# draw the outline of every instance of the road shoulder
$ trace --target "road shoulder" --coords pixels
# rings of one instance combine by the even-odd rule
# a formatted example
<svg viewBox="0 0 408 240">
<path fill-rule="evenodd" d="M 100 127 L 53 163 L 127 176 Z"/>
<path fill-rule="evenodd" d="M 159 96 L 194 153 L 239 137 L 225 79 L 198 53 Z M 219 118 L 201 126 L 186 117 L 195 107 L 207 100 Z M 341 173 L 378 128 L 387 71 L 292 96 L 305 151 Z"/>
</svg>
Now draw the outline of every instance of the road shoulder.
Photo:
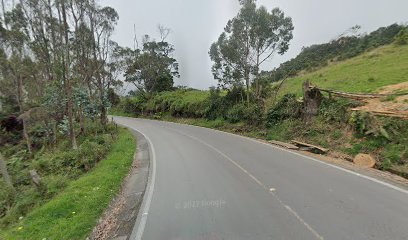
<svg viewBox="0 0 408 240">
<path fill-rule="evenodd" d="M 150 158 L 148 142 L 142 134 L 131 129 L 130 130 L 137 140 L 137 145 L 133 163 L 129 172 L 122 184 L 120 193 L 112 201 L 109 207 L 105 212 L 92 232 L 90 239 L 102 240 L 103 239 L 113 239 L 122 240 L 129 239 L 138 217 L 140 207 L 142 203 L 148 180 L 149 174 Z"/>
</svg>

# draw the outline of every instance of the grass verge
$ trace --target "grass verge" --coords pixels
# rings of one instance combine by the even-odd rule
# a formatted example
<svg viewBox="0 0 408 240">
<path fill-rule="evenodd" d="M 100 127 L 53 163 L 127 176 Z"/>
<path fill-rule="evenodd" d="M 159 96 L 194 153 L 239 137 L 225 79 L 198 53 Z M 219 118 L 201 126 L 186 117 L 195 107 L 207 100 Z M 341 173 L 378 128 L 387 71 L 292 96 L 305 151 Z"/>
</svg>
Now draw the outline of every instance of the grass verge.
<svg viewBox="0 0 408 240">
<path fill-rule="evenodd" d="M 87 235 L 91 232 L 97 221 L 103 212 L 108 206 L 111 200 L 118 191 L 122 181 L 128 172 L 133 159 L 134 152 L 136 146 L 135 141 L 130 131 L 124 129 L 120 129 L 118 137 L 107 157 L 103 160 L 92 170 L 77 180 L 70 183 L 67 188 L 49 202 L 34 210 L 18 223 L 7 229 L 2 230 L 0 234 L 0 239 L 8 240 L 15 239 L 85 239 Z"/>
</svg>

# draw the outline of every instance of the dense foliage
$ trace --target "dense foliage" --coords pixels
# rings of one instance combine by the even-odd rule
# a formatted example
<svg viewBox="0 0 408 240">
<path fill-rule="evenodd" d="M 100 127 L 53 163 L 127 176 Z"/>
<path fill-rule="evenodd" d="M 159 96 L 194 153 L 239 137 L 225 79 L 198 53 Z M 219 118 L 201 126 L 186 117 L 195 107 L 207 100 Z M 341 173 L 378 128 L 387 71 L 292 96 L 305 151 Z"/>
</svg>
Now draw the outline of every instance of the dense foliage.
<svg viewBox="0 0 408 240">
<path fill-rule="evenodd" d="M 121 68 L 114 53 L 119 47 L 111 38 L 119 17 L 114 8 L 99 5 L 95 0 L 80 1 L 76 0 L 60 0 L 39 1 L 35 0 L 17 1 L 2 0 L 0 4 L 0 178 L 0 226 L 5 227 L 17 222 L 38 206 L 48 201 L 65 188 L 67 184 L 95 167 L 97 163 L 106 156 L 116 135 L 116 129 L 107 122 L 107 109 L 120 100 L 113 89 L 121 85 L 116 78 Z"/>
<path fill-rule="evenodd" d="M 0 200 L 3 204 L 0 205 L 0 226 L 4 227 L 14 223 L 21 217 L 23 217 L 35 207 L 49 200 L 65 188 L 69 181 L 77 178 L 91 169 L 108 153 L 116 135 L 116 129 L 109 124 L 106 128 L 95 122 L 96 123 L 89 123 L 85 133 L 78 137 L 78 149 L 72 149 L 68 139 L 60 139 L 58 144 L 53 151 L 46 151 L 44 146 L 40 137 L 44 130 L 38 127 L 36 132 L 31 134 L 38 137 L 32 139 L 35 144 L 42 146 L 41 150 L 35 154 L 34 158 L 27 161 L 29 155 L 26 149 L 21 145 L 12 145 L 11 141 L 4 145 L 1 149 L 8 161 L 8 170 L 13 180 L 13 190 L 0 179 L 0 192 L 3 192 Z M 39 185 L 33 184 L 29 170 L 35 170 L 42 180 Z M 19 134 L 17 130 L 3 136 L 7 140 L 14 138 Z"/>
<path fill-rule="evenodd" d="M 25 199 L 19 198 L 19 202 L 20 206 L 32 203 L 33 199 L 30 197 L 37 197 L 39 200 L 36 207 L 26 215 L 20 215 L 22 212 L 14 211 L 19 220 L 15 223 L 7 227 L 1 226 L 0 239 L 16 240 L 25 239 L 56 239 L 63 240 L 84 239 L 88 238 L 93 228 L 109 205 L 113 197 L 117 196 L 119 190 L 124 177 L 126 176 L 133 161 L 136 144 L 130 131 L 119 129 L 118 134 L 112 144 L 102 143 L 103 136 L 101 135 L 86 139 L 83 142 L 89 141 L 98 146 L 98 152 L 109 145 L 109 153 L 90 171 L 82 175 L 78 178 L 73 179 L 71 175 L 60 175 L 52 174 L 47 176 L 49 183 L 44 186 L 45 196 L 38 196 L 39 194 L 34 191 L 24 193 Z M 53 198 L 45 201 L 44 199 L 53 196 Z M 100 127 L 93 129 L 101 131 Z M 7 215 L 9 220 L 11 219 L 11 215 Z M 66 165 L 61 168 L 67 169 Z M 4 195 L 0 194 L 0 199 Z"/>
<path fill-rule="evenodd" d="M 173 89 L 174 79 L 180 77 L 178 63 L 172 56 L 175 50 L 174 46 L 166 41 L 166 38 L 170 32 L 170 30 L 159 25 L 159 32 L 161 36 L 161 40 L 159 41 L 153 40 L 146 34 L 142 40 L 143 44 L 141 49 L 119 48 L 117 52 L 117 56 L 123 64 L 123 66 L 125 81 L 132 84 L 136 87 L 137 94 L 143 94 L 148 97 L 152 94 L 158 92 L 168 91 Z"/>
</svg>

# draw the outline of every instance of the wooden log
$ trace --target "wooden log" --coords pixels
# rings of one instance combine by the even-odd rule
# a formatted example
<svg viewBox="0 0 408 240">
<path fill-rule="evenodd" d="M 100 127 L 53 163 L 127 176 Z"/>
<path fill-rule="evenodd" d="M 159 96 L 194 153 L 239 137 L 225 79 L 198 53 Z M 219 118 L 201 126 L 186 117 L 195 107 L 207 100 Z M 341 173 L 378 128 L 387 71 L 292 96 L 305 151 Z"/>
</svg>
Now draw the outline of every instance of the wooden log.
<svg viewBox="0 0 408 240">
<path fill-rule="evenodd" d="M 314 152 L 316 152 L 320 153 L 325 154 L 329 151 L 328 149 L 317 146 L 310 144 L 294 140 L 290 141 L 295 145 L 299 147 L 301 151 L 302 150 Z"/>
<path fill-rule="evenodd" d="M 350 110 L 353 111 L 363 111 L 371 113 L 374 115 L 380 116 L 393 117 L 404 119 L 408 119 L 408 114 L 403 113 L 399 112 L 385 111 L 368 111 L 364 109 L 363 109 L 354 108 Z"/>
<path fill-rule="evenodd" d="M 408 93 L 404 93 L 386 94 L 366 93 L 351 93 L 338 91 L 319 88 L 318 88 L 320 91 L 329 93 L 337 96 L 346 98 L 357 99 L 361 100 L 364 99 L 381 98 L 393 96 L 401 96 L 408 95 Z M 312 86 L 312 87 L 317 88 L 317 87 Z"/>
<path fill-rule="evenodd" d="M 299 147 L 296 146 L 292 144 L 278 141 L 272 140 L 268 141 L 272 144 L 282 147 L 293 150 L 299 150 Z"/>
</svg>

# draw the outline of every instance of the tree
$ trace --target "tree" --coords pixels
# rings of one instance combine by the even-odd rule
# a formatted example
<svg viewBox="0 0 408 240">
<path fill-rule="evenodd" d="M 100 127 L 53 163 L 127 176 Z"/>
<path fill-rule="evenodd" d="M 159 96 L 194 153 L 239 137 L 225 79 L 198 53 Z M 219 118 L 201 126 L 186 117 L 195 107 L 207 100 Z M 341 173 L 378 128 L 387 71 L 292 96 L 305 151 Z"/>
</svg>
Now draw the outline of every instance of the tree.
<svg viewBox="0 0 408 240">
<path fill-rule="evenodd" d="M 395 37 L 395 43 L 398 45 L 404 45 L 408 44 L 408 28 L 403 28 Z"/>
<path fill-rule="evenodd" d="M 123 60 L 128 64 L 125 70 L 125 81 L 133 84 L 137 88 L 140 93 L 150 95 L 155 92 L 167 91 L 172 89 L 174 82 L 174 77 L 180 77 L 179 73 L 177 60 L 171 57 L 175 50 L 172 44 L 165 41 L 168 35 L 170 30 L 159 25 L 159 30 L 161 37 L 160 41 L 151 40 L 149 36 L 145 35 L 143 39 L 143 45 L 142 49 L 137 49 L 133 50 L 129 49 L 120 49 L 121 54 L 127 60 Z"/>
<path fill-rule="evenodd" d="M 6 28 L 2 29 L 3 47 L 0 61 L 1 69 L 1 73 L 3 80 L 13 84 L 11 92 L 15 97 L 19 110 L 20 115 L 24 114 L 26 107 L 25 101 L 27 93 L 24 87 L 25 83 L 30 80 L 35 79 L 33 63 L 30 59 L 26 50 L 29 38 L 27 31 L 27 21 L 20 3 L 16 7 L 9 12 L 3 14 Z M 22 118 L 23 130 L 23 134 L 29 154 L 32 155 L 31 140 L 28 131 L 26 121 Z"/>
<path fill-rule="evenodd" d="M 92 43 L 93 49 L 93 55 L 95 79 L 95 84 L 98 90 L 100 111 L 100 119 L 103 126 L 105 126 L 107 122 L 107 91 L 110 87 L 111 81 L 108 64 L 109 58 L 112 52 L 117 46 L 116 42 L 111 41 L 111 36 L 119 18 L 119 16 L 115 9 L 108 7 L 101 8 L 96 5 L 94 0 L 92 0 L 89 13 L 90 29 L 93 34 L 93 39 Z"/>
<path fill-rule="evenodd" d="M 251 79 L 255 79 L 255 94 L 259 99 L 260 95 L 259 75 L 261 66 L 276 53 L 282 55 L 288 50 L 290 40 L 293 38 L 292 32 L 294 28 L 290 17 L 286 17 L 284 13 L 279 9 L 275 8 L 270 12 L 263 6 L 257 8 L 255 0 L 240 0 L 241 8 L 237 16 L 230 20 L 227 24 L 224 31 L 219 37 L 217 41 L 211 45 L 209 53 L 211 59 L 214 63 L 212 67 L 214 78 L 218 80 L 220 84 L 225 87 L 240 85 L 244 82 L 247 92 L 247 102 L 250 103 L 250 95 L 249 90 L 252 82 Z"/>
<path fill-rule="evenodd" d="M 82 134 L 85 128 L 84 119 L 88 117 L 93 119 L 98 115 L 103 126 L 107 123 L 108 90 L 119 83 L 116 79 L 118 67 L 112 57 L 113 51 L 119 46 L 110 39 L 118 19 L 118 14 L 113 8 L 99 6 L 95 0 L 39 0 L 12 1 L 11 5 L 7 0 L 2 0 L 0 14 L 0 96 L 5 99 L 12 99 L 16 104 L 19 110 L 9 113 L 22 115 L 35 107 L 42 106 L 46 111 L 51 121 L 44 122 L 48 130 L 48 122 L 52 123 L 52 132 L 49 136 L 53 135 L 52 143 L 56 144 L 57 128 L 58 124 L 66 120 L 68 124 L 68 134 L 72 148 L 77 149 L 75 125 L 79 118 Z M 32 153 L 29 129 L 23 118 L 24 134 L 28 151 Z M 85 90 L 78 93 L 78 89 Z"/>
</svg>

